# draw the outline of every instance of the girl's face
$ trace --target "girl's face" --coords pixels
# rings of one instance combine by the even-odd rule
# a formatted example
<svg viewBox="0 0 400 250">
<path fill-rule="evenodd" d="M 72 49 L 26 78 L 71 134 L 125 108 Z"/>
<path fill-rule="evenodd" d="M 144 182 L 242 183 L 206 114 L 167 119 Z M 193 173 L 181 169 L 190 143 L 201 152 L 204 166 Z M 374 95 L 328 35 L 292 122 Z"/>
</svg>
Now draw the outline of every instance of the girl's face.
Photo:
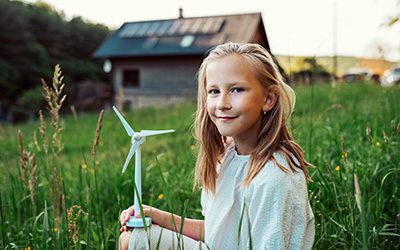
<svg viewBox="0 0 400 250">
<path fill-rule="evenodd" d="M 233 137 L 238 150 L 240 143 L 248 147 L 254 147 L 259 133 L 263 112 L 272 109 L 269 99 L 265 94 L 263 87 L 254 74 L 245 63 L 244 59 L 236 54 L 232 54 L 210 62 L 207 67 L 206 72 L 206 81 L 207 99 L 206 101 L 208 114 L 222 136 Z"/>
</svg>

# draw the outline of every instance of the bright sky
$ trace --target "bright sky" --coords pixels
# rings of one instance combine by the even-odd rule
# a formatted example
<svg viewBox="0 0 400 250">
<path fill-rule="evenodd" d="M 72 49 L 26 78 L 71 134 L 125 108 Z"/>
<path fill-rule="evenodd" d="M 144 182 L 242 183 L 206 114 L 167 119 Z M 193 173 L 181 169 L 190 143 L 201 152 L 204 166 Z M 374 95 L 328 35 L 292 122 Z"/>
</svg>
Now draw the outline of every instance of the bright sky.
<svg viewBox="0 0 400 250">
<path fill-rule="evenodd" d="M 377 58 L 381 55 L 378 48 L 381 47 L 385 57 L 392 61 L 400 61 L 400 21 L 391 27 L 383 25 L 393 16 L 400 15 L 400 0 L 247 0 L 243 1 L 221 0 L 114 0 L 110 1 L 88 0 L 43 0 L 51 5 L 58 11 L 63 11 L 68 19 L 75 16 L 80 16 L 89 21 L 104 24 L 111 28 L 118 28 L 125 22 L 177 18 L 179 7 L 183 8 L 183 17 L 190 17 L 261 12 L 271 49 L 274 54 L 298 56 L 334 56 L 334 28 L 336 23 L 336 46 L 338 55 Z M 338 22 L 334 22 L 335 4 Z M 27 0 L 27 2 L 36 2 L 36 0 Z"/>
</svg>

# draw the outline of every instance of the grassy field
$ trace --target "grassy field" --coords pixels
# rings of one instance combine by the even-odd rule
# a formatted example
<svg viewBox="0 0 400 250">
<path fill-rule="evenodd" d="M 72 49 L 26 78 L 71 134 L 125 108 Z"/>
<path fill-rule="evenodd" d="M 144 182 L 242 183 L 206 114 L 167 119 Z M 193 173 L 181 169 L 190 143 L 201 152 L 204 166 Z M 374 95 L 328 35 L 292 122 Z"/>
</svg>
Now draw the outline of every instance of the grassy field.
<svg viewBox="0 0 400 250">
<path fill-rule="evenodd" d="M 117 249 L 119 232 L 119 212 L 133 203 L 133 163 L 125 174 L 120 173 L 130 146 L 130 140 L 114 112 L 104 112 L 100 137 L 94 155 L 93 146 L 99 114 L 80 115 L 78 109 L 78 116 L 61 115 L 56 134 L 51 124 L 51 119 L 45 110 L 46 132 L 40 120 L 21 125 L 0 127 L 0 180 L 1 226 L 0 249 Z M 296 86 L 297 100 L 292 120 L 292 130 L 296 140 L 305 150 L 306 159 L 318 168 L 308 170 L 313 181 L 309 183 L 309 196 L 316 220 L 316 233 L 314 249 L 400 249 L 400 194 L 399 190 L 400 176 L 400 91 L 399 87 L 386 89 L 376 86 L 364 84 L 339 84 L 335 87 L 325 84 L 316 84 L 311 86 Z M 193 173 L 197 150 L 191 127 L 194 119 L 195 102 L 187 102 L 174 106 L 125 111 L 125 117 L 135 130 L 148 129 L 176 129 L 175 133 L 149 137 L 142 149 L 143 202 L 165 210 L 195 218 L 201 218 L 200 190 L 193 191 Z"/>
</svg>

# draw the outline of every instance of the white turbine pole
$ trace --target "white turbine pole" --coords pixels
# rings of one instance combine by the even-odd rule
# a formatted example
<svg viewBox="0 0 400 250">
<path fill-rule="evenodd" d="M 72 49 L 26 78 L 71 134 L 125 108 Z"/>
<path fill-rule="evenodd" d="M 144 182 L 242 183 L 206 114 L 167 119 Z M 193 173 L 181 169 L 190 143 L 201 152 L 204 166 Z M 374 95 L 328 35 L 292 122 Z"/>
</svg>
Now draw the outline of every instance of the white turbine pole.
<svg viewBox="0 0 400 250">
<path fill-rule="evenodd" d="M 136 152 L 135 165 L 135 184 L 138 192 L 137 193 L 135 191 L 134 196 L 134 207 L 135 213 L 138 211 L 140 211 L 139 200 L 142 201 L 141 184 L 141 145 L 140 145 Z"/>
</svg>

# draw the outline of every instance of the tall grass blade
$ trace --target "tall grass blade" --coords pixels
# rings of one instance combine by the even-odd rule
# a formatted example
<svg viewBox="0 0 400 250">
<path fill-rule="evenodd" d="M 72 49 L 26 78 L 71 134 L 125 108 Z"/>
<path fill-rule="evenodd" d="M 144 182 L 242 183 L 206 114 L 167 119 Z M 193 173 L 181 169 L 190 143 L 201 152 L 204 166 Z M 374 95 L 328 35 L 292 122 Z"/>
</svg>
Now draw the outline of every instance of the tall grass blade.
<svg viewBox="0 0 400 250">
<path fill-rule="evenodd" d="M 4 193 L 0 192 L 0 212 L 2 225 L 1 223 L 2 240 L 2 246 L 4 250 L 5 248 L 5 247 L 7 244 L 5 237 L 6 234 L 5 233 L 4 223 L 3 206 L 2 198 L 3 194 Z"/>
<path fill-rule="evenodd" d="M 64 201 L 65 207 L 64 211 L 65 219 L 65 228 L 67 229 L 67 233 L 68 231 L 68 218 L 67 211 L 69 206 L 67 202 L 67 198 L 66 198 L 67 196 L 65 188 L 64 178 L 62 181 L 62 187 L 64 195 Z M 70 243 L 68 239 L 67 242 L 67 248 L 70 249 Z M 60 237 L 61 241 L 61 246 L 63 246 L 63 242 L 62 238 L 64 237 Z M 68 232 L 67 234 L 68 236 Z"/>
<path fill-rule="evenodd" d="M 44 218 L 43 228 L 42 237 L 42 250 L 46 250 L 47 248 L 47 236 L 48 220 L 47 206 L 47 202 L 45 199 L 45 203 Z"/>
<path fill-rule="evenodd" d="M 141 196 L 140 198 L 137 187 L 135 181 L 134 184 L 134 190 L 136 194 L 139 204 L 141 215 L 145 231 L 147 232 L 147 227 L 145 219 L 145 216 L 141 200 Z"/>
<path fill-rule="evenodd" d="M 237 249 L 239 250 L 240 244 L 240 239 L 241 231 L 242 227 L 243 219 L 245 212 L 246 203 L 244 201 L 243 203 L 243 207 L 241 213 L 239 224 L 238 233 L 238 246 L 237 246 L 238 248 Z"/>
</svg>

